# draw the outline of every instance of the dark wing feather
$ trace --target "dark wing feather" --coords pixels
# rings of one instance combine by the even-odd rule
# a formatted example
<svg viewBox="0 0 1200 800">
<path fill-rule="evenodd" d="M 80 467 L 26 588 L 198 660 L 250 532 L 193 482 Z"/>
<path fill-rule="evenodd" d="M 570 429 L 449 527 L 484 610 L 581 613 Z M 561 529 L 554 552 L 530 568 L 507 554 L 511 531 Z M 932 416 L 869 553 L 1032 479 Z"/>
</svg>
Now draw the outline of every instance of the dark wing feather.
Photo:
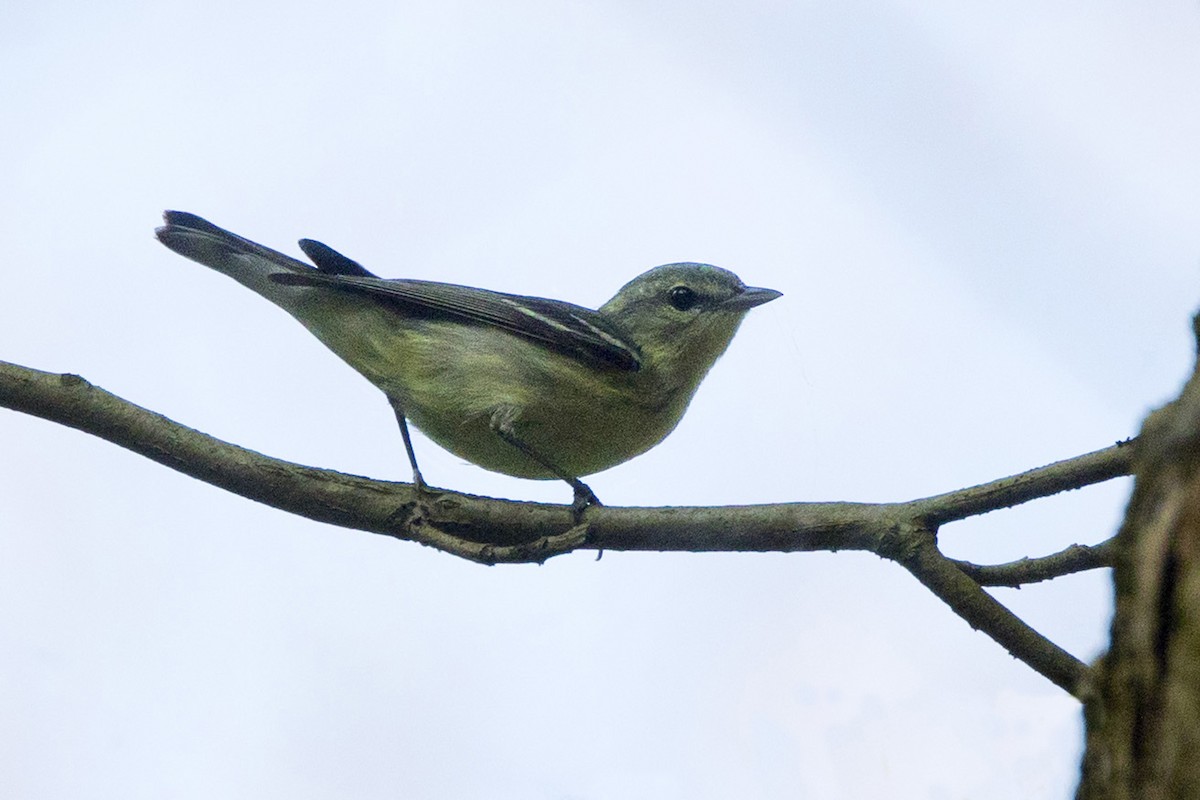
<svg viewBox="0 0 1200 800">
<path fill-rule="evenodd" d="M 300 239 L 299 244 L 300 248 L 314 263 L 320 271 L 327 274 L 346 275 L 375 278 L 377 277 L 357 262 L 340 253 L 327 245 L 313 239 Z"/>
<path fill-rule="evenodd" d="M 401 308 L 407 313 L 429 317 L 447 317 L 471 324 L 490 325 L 541 344 L 593 366 L 635 371 L 641 367 L 640 356 L 635 346 L 598 312 L 565 302 L 506 294 L 444 283 L 413 280 L 389 280 L 350 274 L 330 274 L 329 268 L 319 264 L 323 271 L 306 273 L 280 273 L 271 276 L 276 282 L 293 285 L 321 286 L 364 295 Z M 311 259 L 319 260 L 305 248 Z"/>
</svg>

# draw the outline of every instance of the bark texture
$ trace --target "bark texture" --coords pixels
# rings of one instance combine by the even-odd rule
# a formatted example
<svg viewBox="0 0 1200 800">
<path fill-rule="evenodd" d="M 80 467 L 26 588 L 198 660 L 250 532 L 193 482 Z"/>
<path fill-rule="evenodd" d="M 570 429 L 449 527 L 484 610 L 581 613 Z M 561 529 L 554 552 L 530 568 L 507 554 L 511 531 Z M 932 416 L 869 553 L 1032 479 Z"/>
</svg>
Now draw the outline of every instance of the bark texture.
<svg viewBox="0 0 1200 800">
<path fill-rule="evenodd" d="M 1117 542 L 1114 574 L 1116 601 L 1110 649 L 1097 666 L 1093 684 L 1085 691 L 1087 742 L 1077 800 L 1200 799 L 1200 372 L 1194 372 L 1178 399 L 1147 417 L 1134 458 L 1135 489 Z"/>
</svg>

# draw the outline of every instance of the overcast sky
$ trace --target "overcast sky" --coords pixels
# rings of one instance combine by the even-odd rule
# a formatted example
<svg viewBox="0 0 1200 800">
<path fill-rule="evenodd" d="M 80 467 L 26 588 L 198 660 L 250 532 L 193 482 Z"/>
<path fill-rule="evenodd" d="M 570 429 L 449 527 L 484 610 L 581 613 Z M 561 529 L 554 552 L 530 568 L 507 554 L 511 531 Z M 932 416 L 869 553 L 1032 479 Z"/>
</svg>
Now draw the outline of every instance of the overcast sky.
<svg viewBox="0 0 1200 800">
<path fill-rule="evenodd" d="M 690 259 L 718 264 L 785 297 L 753 312 L 674 434 L 649 454 L 588 481 L 610 506 L 905 499 L 956 489 L 1106 446 L 1135 432 L 1146 411 L 1174 395 L 1191 366 L 1190 317 L 1200 304 L 1200 10 L 1191 2 L 711 2 L 111 2 L 57 1 L 0 6 L 0 228 L 6 264 L 0 298 L 0 359 L 75 374 L 182 423 L 275 457 L 384 479 L 408 480 L 408 466 L 385 399 L 279 310 L 226 278 L 166 251 L 151 235 L 163 208 L 183 209 L 293 254 L 298 237 L 320 238 L 385 276 L 444 280 L 598 306 L 631 277 L 656 264 Z M 864 554 L 722 555 L 579 553 L 536 566 L 485 568 L 389 538 L 325 526 L 254 504 L 78 432 L 0 409 L 0 774 L 12 798 L 459 798 L 577 800 L 693 798 L 1065 798 L 1074 787 L 1082 730 L 1078 704 L 952 614 L 898 566 Z M 983 563 L 1107 539 L 1130 489 L 1119 481 L 944 529 L 944 550 Z M 1099 571 L 996 596 L 1083 660 L 1101 652 L 1111 611 L 1109 575 Z M 423 472 L 433 484 L 481 494 L 567 503 L 567 487 L 488 474 L 417 438 Z"/>
</svg>

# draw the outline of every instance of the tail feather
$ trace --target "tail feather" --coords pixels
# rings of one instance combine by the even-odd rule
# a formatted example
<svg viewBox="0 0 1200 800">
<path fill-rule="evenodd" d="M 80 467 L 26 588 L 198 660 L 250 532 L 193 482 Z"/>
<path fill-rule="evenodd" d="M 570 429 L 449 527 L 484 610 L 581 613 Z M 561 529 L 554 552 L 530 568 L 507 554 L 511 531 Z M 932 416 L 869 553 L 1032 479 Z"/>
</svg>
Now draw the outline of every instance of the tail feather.
<svg viewBox="0 0 1200 800">
<path fill-rule="evenodd" d="M 177 211 L 165 211 L 164 216 L 165 225 L 156 229 L 156 236 L 165 246 L 177 253 L 229 276 L 268 299 L 286 308 L 291 308 L 305 291 L 301 288 L 284 286 L 271 280 L 269 276 L 282 272 L 293 273 L 318 272 L 313 266 L 225 230 L 194 214 Z"/>
</svg>

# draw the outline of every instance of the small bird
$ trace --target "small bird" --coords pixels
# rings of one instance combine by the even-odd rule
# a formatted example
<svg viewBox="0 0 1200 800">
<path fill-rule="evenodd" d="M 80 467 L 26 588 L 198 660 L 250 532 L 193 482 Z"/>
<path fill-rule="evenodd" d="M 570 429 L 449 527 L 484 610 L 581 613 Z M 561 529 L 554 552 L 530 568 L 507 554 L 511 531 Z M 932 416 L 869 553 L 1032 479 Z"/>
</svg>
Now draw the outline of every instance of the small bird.
<svg viewBox="0 0 1200 800">
<path fill-rule="evenodd" d="M 576 519 L 599 499 L 580 478 L 625 462 L 659 444 L 678 424 L 703 378 L 727 348 L 748 310 L 782 295 L 773 289 L 746 287 L 734 273 L 705 263 L 675 263 L 656 267 L 631 280 L 597 311 L 560 301 L 422 280 L 379 278 L 354 261 L 320 242 L 303 238 L 298 244 L 315 266 L 243 238 L 188 212 L 167 211 L 155 235 L 169 249 L 233 278 L 287 311 L 330 349 L 387 395 L 399 424 L 418 491 L 426 490 L 406 424 L 408 420 L 443 448 L 485 469 L 522 478 L 563 480 L 573 487 Z"/>
</svg>

